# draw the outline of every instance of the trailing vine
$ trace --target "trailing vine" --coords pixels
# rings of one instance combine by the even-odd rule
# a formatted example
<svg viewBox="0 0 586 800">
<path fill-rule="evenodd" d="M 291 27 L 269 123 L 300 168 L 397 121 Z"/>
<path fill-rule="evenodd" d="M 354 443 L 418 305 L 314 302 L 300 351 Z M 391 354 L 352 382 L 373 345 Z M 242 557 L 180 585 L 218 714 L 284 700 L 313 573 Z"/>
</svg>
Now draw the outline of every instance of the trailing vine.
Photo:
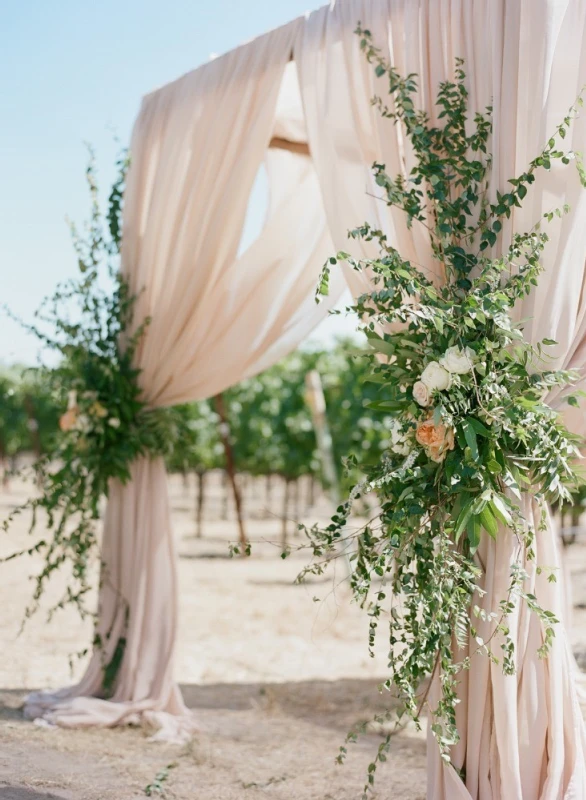
<svg viewBox="0 0 586 800">
<path fill-rule="evenodd" d="M 108 198 L 108 207 L 104 220 L 100 207 L 94 156 L 91 150 L 86 176 L 91 206 L 90 218 L 82 233 L 71 223 L 72 238 L 78 262 L 79 275 L 59 286 L 36 313 L 34 324 L 20 323 L 37 338 L 46 353 L 52 353 L 56 364 L 37 368 L 34 372 L 61 409 L 58 432 L 34 466 L 39 492 L 11 512 L 2 527 L 8 531 L 16 516 L 30 515 L 29 534 L 43 527 L 45 535 L 29 547 L 7 556 L 4 562 L 23 555 L 41 554 L 45 563 L 34 579 L 33 601 L 26 612 L 26 618 L 35 611 L 50 579 L 62 568 L 68 571 L 65 591 L 49 611 L 49 616 L 71 602 L 85 615 L 89 612 L 84 601 L 91 588 L 91 563 L 99 553 L 98 528 L 102 499 L 107 497 L 111 480 L 129 481 L 131 463 L 141 455 L 166 455 L 173 444 L 177 427 L 175 411 L 166 409 L 149 410 L 145 405 L 138 382 L 139 371 L 134 365 L 134 354 L 148 323 L 147 319 L 130 335 L 135 300 L 118 268 L 121 239 L 121 219 L 124 185 L 128 161 L 124 153 L 117 162 L 117 176 Z"/>
<path fill-rule="evenodd" d="M 483 654 L 509 674 L 515 673 L 515 651 L 508 618 L 523 601 L 543 626 L 539 657 L 548 657 L 557 620 L 528 589 L 530 576 L 524 565 L 535 560 L 535 537 L 546 524 L 546 503 L 567 501 L 580 482 L 575 466 L 578 442 L 545 399 L 552 387 L 561 387 L 567 403 L 577 405 L 577 394 L 570 387 L 580 378 L 575 372 L 548 368 L 553 340 L 530 346 L 513 314 L 516 306 L 537 284 L 548 236 L 541 224 L 569 212 L 567 208 L 552 210 L 529 231 L 513 235 L 509 244 L 498 244 L 503 224 L 522 203 L 540 170 L 549 170 L 554 162 L 576 162 L 583 185 L 586 179 L 580 158 L 560 146 L 582 102 L 578 101 L 525 172 L 510 180 L 510 187 L 489 199 L 491 108 L 469 119 L 463 62 L 457 60 L 454 80 L 441 82 L 436 98 L 438 125 L 416 107 L 417 75 L 400 76 L 373 44 L 371 32 L 358 28 L 362 49 L 378 76 L 388 81 L 389 103 L 376 96 L 372 102 L 383 116 L 401 128 L 415 163 L 407 175 L 390 176 L 381 162 L 372 167 L 384 203 L 404 212 L 407 226 L 424 226 L 437 270 L 431 271 L 399 254 L 382 231 L 366 223 L 349 233 L 350 238 L 377 243 L 380 255 L 373 259 L 355 259 L 343 251 L 325 263 L 317 295 L 327 294 L 330 271 L 340 261 L 368 275 L 372 288 L 352 304 L 369 342 L 370 377 L 380 392 L 369 408 L 390 416 L 390 445 L 376 465 L 350 456 L 346 465 L 365 474 L 325 528 L 305 528 L 314 558 L 301 575 L 321 574 L 341 552 L 351 552 L 353 595 L 369 614 L 369 649 L 371 653 L 381 624 L 388 630 L 389 675 L 383 687 L 400 699 L 402 715 L 419 725 L 424 710 L 445 762 L 459 739 L 456 717 L 458 683 L 476 655 Z M 509 539 L 514 555 L 508 589 L 490 612 L 482 607 L 482 561 L 477 557 L 484 536 Z M 357 499 L 375 493 L 379 506 L 369 522 L 357 527 L 352 516 Z M 372 786 L 378 763 L 385 760 L 390 743 L 386 738 L 369 768 L 365 796 Z M 538 532 L 523 512 L 524 497 L 534 498 L 538 508 Z M 439 701 L 431 703 L 425 682 L 435 675 L 442 689 Z M 478 634 L 479 619 L 488 625 L 491 635 L 484 639 Z"/>
</svg>

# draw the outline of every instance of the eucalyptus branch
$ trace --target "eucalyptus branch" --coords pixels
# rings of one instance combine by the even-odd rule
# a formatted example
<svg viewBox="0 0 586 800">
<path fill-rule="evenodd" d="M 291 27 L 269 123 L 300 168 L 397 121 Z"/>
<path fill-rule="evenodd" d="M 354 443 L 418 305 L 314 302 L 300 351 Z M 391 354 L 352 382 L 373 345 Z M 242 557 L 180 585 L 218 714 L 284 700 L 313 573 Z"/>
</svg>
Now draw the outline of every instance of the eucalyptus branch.
<svg viewBox="0 0 586 800">
<path fill-rule="evenodd" d="M 371 33 L 358 25 L 360 44 L 378 79 L 388 83 L 389 102 L 376 95 L 372 102 L 382 115 L 401 130 L 410 167 L 406 173 L 390 177 L 384 164 L 373 164 L 374 181 L 382 189 L 382 201 L 404 213 L 407 229 L 417 222 L 427 227 L 435 271 L 403 258 L 383 232 L 365 223 L 348 235 L 378 244 L 379 258 L 360 260 L 341 251 L 325 265 L 317 292 L 326 291 L 331 268 L 344 260 L 355 271 L 366 273 L 371 286 L 352 306 L 368 339 L 373 381 L 380 389 L 368 408 L 388 419 L 388 448 L 378 464 L 355 462 L 366 478 L 356 485 L 327 526 L 305 529 L 316 559 L 352 538 L 357 544 L 351 584 L 356 600 L 369 611 L 368 648 L 372 655 L 380 620 L 388 622 L 389 677 L 383 685 L 403 703 L 404 713 L 416 723 L 427 703 L 431 729 L 447 762 L 459 737 L 456 721 L 458 683 L 474 657 L 486 656 L 510 674 L 514 673 L 514 645 L 507 620 L 523 602 L 541 625 L 543 640 L 538 655 L 546 658 L 555 632 L 556 619 L 524 585 L 528 579 L 527 564 L 534 560 L 534 535 L 521 511 L 524 494 L 536 502 L 564 502 L 582 481 L 576 466 L 578 442 L 543 399 L 553 386 L 568 390 L 580 377 L 568 370 L 545 369 L 553 341 L 545 340 L 534 347 L 525 341 L 522 324 L 512 317 L 519 301 L 531 293 L 542 271 L 541 258 L 549 239 L 543 227 L 569 211 L 566 207 L 548 212 L 527 232 L 512 231 L 508 245 L 498 241 L 503 224 L 522 203 L 539 172 L 549 170 L 554 161 L 577 164 L 581 181 L 585 178 L 578 158 L 560 145 L 582 102 L 581 97 L 524 172 L 511 179 L 509 191 L 489 187 L 492 158 L 487 149 L 491 132 L 491 108 L 470 118 L 463 62 L 456 61 L 453 80 L 441 82 L 437 94 L 437 125 L 417 106 L 417 75 L 400 76 L 373 43 Z M 495 609 L 486 606 L 480 545 L 510 535 L 514 558 L 508 590 Z M 353 501 L 362 491 L 373 491 L 378 499 L 378 514 L 354 534 L 346 529 Z M 441 691 L 434 705 L 419 688 L 431 676 Z M 366 791 L 373 787 L 375 770 L 389 747 L 386 739 L 369 769 Z M 479 639 L 472 620 L 476 614 L 492 626 L 486 641 Z M 499 636 L 502 660 L 492 651 Z M 442 272 L 446 278 L 441 286 L 434 285 Z M 316 568 L 327 569 L 327 557 Z M 575 393 L 567 401 L 577 404 Z"/>
</svg>

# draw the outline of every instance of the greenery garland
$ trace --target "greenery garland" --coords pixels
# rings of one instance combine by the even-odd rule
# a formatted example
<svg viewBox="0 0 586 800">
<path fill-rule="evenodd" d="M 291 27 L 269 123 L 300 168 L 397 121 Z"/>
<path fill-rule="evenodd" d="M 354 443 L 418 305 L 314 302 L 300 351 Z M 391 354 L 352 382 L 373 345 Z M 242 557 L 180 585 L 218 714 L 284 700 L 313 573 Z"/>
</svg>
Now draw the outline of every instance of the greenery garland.
<svg viewBox="0 0 586 800">
<path fill-rule="evenodd" d="M 26 554 L 42 554 L 45 564 L 35 579 L 33 601 L 26 613 L 27 617 L 35 611 L 48 582 L 55 572 L 65 567 L 72 572 L 64 593 L 49 611 L 49 616 L 68 603 L 75 604 L 83 615 L 89 613 L 84 600 L 91 587 L 89 564 L 98 551 L 97 530 L 102 499 L 108 495 L 111 480 L 129 481 L 131 464 L 142 455 L 166 455 L 172 447 L 177 428 L 175 411 L 167 409 L 147 409 L 138 383 L 139 371 L 133 364 L 135 352 L 148 324 L 148 318 L 130 335 L 135 300 L 118 268 L 121 239 L 121 212 L 128 159 L 124 153 L 117 162 L 117 177 L 110 193 L 105 225 L 101 214 L 93 151 L 85 173 L 91 200 L 91 215 L 83 236 L 72 223 L 71 229 L 80 275 L 57 288 L 36 313 L 35 324 L 23 326 L 36 337 L 46 351 L 56 354 L 56 366 L 43 366 L 34 372 L 62 408 L 58 434 L 34 466 L 39 492 L 14 510 L 2 524 L 7 531 L 15 518 L 27 511 L 31 516 L 29 534 L 41 524 L 50 535 L 25 549 L 10 555 L 4 561 Z"/>
<path fill-rule="evenodd" d="M 380 253 L 376 259 L 357 260 L 342 252 L 325 264 L 317 295 L 327 294 L 330 269 L 339 261 L 368 274 L 374 289 L 358 298 L 352 307 L 362 320 L 361 329 L 369 340 L 372 371 L 369 380 L 380 386 L 379 398 L 369 407 L 394 416 L 390 427 L 391 445 L 376 466 L 350 458 L 348 464 L 367 476 L 352 490 L 327 527 L 306 529 L 315 559 L 301 575 L 321 574 L 341 550 L 353 551 L 352 590 L 370 616 L 369 643 L 371 654 L 380 622 L 389 627 L 389 676 L 383 686 L 400 698 L 404 714 L 418 725 L 425 707 L 443 758 L 450 762 L 451 747 L 460 739 L 456 722 L 457 684 L 475 654 L 484 654 L 510 675 L 515 672 L 515 653 L 507 619 L 521 600 L 539 617 L 544 631 L 539 656 L 548 656 L 557 620 L 525 587 L 524 559 L 534 560 L 535 527 L 523 515 L 520 502 L 525 494 L 535 498 L 542 508 L 542 526 L 545 521 L 545 502 L 570 500 L 570 491 L 581 482 L 575 468 L 578 442 L 544 399 L 551 387 L 563 387 L 567 403 L 579 402 L 568 388 L 579 376 L 573 372 L 545 368 L 551 340 L 532 347 L 513 318 L 513 307 L 534 288 L 541 270 L 540 257 L 549 239 L 539 223 L 527 233 L 515 234 L 502 255 L 491 255 L 503 222 L 522 202 L 539 170 L 549 170 L 554 160 L 576 161 L 583 185 L 586 179 L 580 157 L 559 147 L 582 100 L 572 108 L 538 157 L 492 203 L 489 199 L 491 109 L 468 120 L 467 94 L 461 60 L 456 64 L 454 81 L 441 82 L 437 96 L 438 126 L 415 107 L 416 75 L 400 76 L 373 44 L 370 32 L 359 27 L 361 47 L 379 77 L 387 76 L 391 106 L 378 97 L 372 101 L 382 115 L 401 127 L 416 163 L 407 176 L 390 177 L 383 164 L 374 163 L 374 176 L 386 204 L 404 211 L 408 227 L 422 224 L 428 233 L 434 260 L 441 263 L 446 279 L 439 286 L 423 267 L 402 257 L 382 232 L 366 224 L 350 232 L 349 237 L 377 243 Z M 479 608 L 481 569 L 475 556 L 483 531 L 492 538 L 511 536 L 516 553 L 507 594 L 490 614 Z M 380 507 L 371 520 L 357 530 L 349 525 L 355 500 L 374 491 Z M 422 682 L 439 674 L 442 698 L 432 707 Z M 390 738 L 385 739 L 370 767 L 364 796 L 372 786 L 378 762 L 386 759 Z M 490 622 L 493 634 L 486 642 L 475 631 L 475 617 Z M 565 208 L 544 215 L 547 222 L 569 210 Z"/>
</svg>

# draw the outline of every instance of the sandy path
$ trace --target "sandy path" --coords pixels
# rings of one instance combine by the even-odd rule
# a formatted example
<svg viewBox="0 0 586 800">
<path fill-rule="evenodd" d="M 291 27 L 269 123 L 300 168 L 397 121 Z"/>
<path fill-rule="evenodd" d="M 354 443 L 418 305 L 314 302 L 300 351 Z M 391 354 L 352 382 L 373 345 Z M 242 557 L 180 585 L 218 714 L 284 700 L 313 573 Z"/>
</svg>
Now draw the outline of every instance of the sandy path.
<svg viewBox="0 0 586 800">
<path fill-rule="evenodd" d="M 220 486 L 213 487 L 204 540 L 193 539 L 193 499 L 175 478 L 171 484 L 175 531 L 180 558 L 181 613 L 176 672 L 189 706 L 195 709 L 203 731 L 186 747 L 148 743 L 146 731 L 131 729 L 72 731 L 42 728 L 23 720 L 19 709 L 26 691 L 68 684 L 82 672 L 84 660 L 74 660 L 73 679 L 68 666 L 69 656 L 87 646 L 92 624 L 80 621 L 73 612 L 64 612 L 49 626 L 41 614 L 31 620 L 19 638 L 15 638 L 31 588 L 26 578 L 35 564 L 28 560 L 0 567 L 0 596 L 3 611 L 0 621 L 0 800 L 131 800 L 145 796 L 144 788 L 164 765 L 177 762 L 164 785 L 167 798 L 191 800 L 357 800 L 361 794 L 367 766 L 381 739 L 372 733 L 351 746 L 346 766 L 335 766 L 334 759 L 348 729 L 384 708 L 385 698 L 378 695 L 376 685 L 385 672 L 384 647 L 374 660 L 366 652 L 367 618 L 346 600 L 343 589 L 332 590 L 332 584 L 319 581 L 308 586 L 291 585 L 306 556 L 281 561 L 275 548 L 262 542 L 254 546 L 252 560 L 227 559 L 227 541 L 236 534 L 231 523 L 218 519 Z M 425 793 L 425 736 L 406 731 L 393 739 L 392 756 L 378 775 L 377 800 L 423 800 Z M 253 540 L 279 539 L 280 523 L 275 519 L 248 519 L 248 532 Z M 13 486 L 11 494 L 0 495 L 0 516 L 24 494 L 23 486 Z M 22 528 L 0 541 L 1 554 L 26 541 Z M 576 547 L 573 569 L 581 573 L 584 548 Z M 308 521 L 328 512 L 323 504 L 310 512 Z M 252 505 L 259 517 L 264 498 L 258 496 Z M 579 603 L 586 591 L 579 583 L 575 596 Z M 583 647 L 578 626 L 577 645 Z"/>
<path fill-rule="evenodd" d="M 41 614 L 32 619 L 17 639 L 20 621 L 32 587 L 26 578 L 37 565 L 28 559 L 0 567 L 0 596 L 2 600 L 0 682 L 0 800 L 29 800 L 54 797 L 81 800 L 123 800 L 144 797 L 144 788 L 167 763 L 178 762 L 164 785 L 169 798 L 224 800 L 274 798 L 293 800 L 354 800 L 361 795 L 366 768 L 381 738 L 371 733 L 354 746 L 345 767 L 333 762 L 349 728 L 385 708 L 375 686 L 384 674 L 385 657 L 369 658 L 366 649 L 367 620 L 361 611 L 347 603 L 344 590 L 333 591 L 330 582 L 295 587 L 292 582 L 304 561 L 304 555 L 281 561 L 276 548 L 260 541 L 249 560 L 227 559 L 227 541 L 236 535 L 232 523 L 218 519 L 221 504 L 219 484 L 212 488 L 204 540 L 193 538 L 193 498 L 176 479 L 171 486 L 180 567 L 181 614 L 176 673 L 190 706 L 195 709 L 203 732 L 187 747 L 148 743 L 146 732 L 130 729 L 74 731 L 41 728 L 23 720 L 19 709 L 27 690 L 68 684 L 82 673 L 84 659 L 74 659 L 73 674 L 68 667 L 69 656 L 86 647 L 92 626 L 67 610 L 48 626 Z M 421 733 L 398 736 L 377 797 L 416 800 L 424 797 L 425 742 Z M 252 540 L 279 540 L 281 523 L 274 519 L 248 519 L 248 530 Z M 0 543 L 0 552 L 8 552 L 26 541 L 23 525 Z M 10 494 L 0 496 L 2 514 L 24 495 L 25 488 L 14 484 Z M 311 512 L 308 521 L 328 512 L 324 505 Z M 263 499 L 255 500 L 258 518 Z"/>
</svg>

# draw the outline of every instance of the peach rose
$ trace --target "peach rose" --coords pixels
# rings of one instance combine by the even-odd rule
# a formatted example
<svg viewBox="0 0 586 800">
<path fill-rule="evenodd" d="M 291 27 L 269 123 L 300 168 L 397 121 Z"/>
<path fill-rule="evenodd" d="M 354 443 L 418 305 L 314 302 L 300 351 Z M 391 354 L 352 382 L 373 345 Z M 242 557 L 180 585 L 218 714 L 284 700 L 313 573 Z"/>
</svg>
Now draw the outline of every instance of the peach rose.
<svg viewBox="0 0 586 800">
<path fill-rule="evenodd" d="M 69 408 L 60 418 L 59 423 L 60 431 L 67 432 L 75 428 L 77 421 L 77 417 L 78 411 L 77 407 Z"/>
<path fill-rule="evenodd" d="M 427 454 L 430 459 L 436 462 L 441 462 L 446 456 L 448 451 L 454 449 L 455 444 L 454 437 L 454 432 L 452 428 L 447 428 L 442 424 L 435 425 L 431 418 L 418 425 L 416 432 L 416 440 L 424 447 Z"/>
</svg>

